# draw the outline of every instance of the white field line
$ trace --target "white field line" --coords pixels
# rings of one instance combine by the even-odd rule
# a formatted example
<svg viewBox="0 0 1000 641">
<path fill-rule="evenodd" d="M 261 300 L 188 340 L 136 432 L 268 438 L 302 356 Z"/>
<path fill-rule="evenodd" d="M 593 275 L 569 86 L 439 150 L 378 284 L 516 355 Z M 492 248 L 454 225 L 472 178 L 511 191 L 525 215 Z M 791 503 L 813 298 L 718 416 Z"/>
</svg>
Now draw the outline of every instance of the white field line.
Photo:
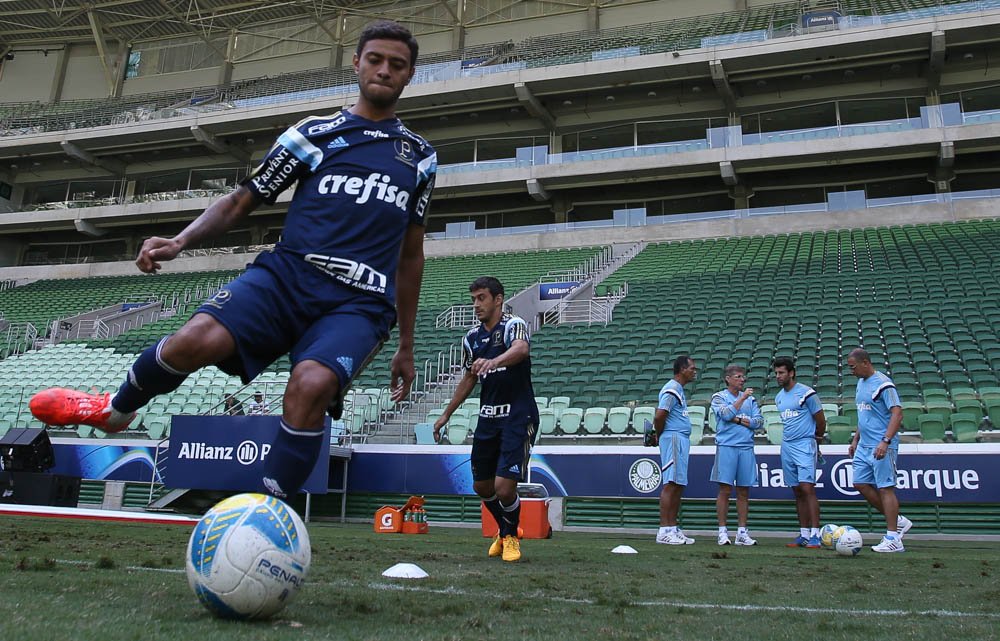
<svg viewBox="0 0 1000 641">
<path fill-rule="evenodd" d="M 628 605 L 640 607 L 669 607 L 708 610 L 752 612 L 777 612 L 812 615 L 821 614 L 878 617 L 888 616 L 910 618 L 920 616 L 996 620 L 1000 619 L 1000 613 L 984 612 L 967 612 L 947 610 L 853 609 L 737 604 L 705 603 L 694 603 L 666 600 L 645 600 L 643 601 L 629 601 Z M 370 582 L 366 586 L 373 590 L 468 596 L 496 596 L 491 594 L 474 592 L 455 587 L 435 588 L 380 582 Z M 582 605 L 599 605 L 595 599 L 560 597 L 537 593 L 527 595 L 534 599 Z M 169 568 L 154 568 L 139 566 L 124 566 L 125 570 L 181 574 L 187 573 L 185 569 Z M 311 584 L 335 587 L 356 587 L 356 583 L 345 581 L 313 583 Z M 61 564 L 94 566 L 95 562 L 76 560 L 55 560 Z"/>
</svg>

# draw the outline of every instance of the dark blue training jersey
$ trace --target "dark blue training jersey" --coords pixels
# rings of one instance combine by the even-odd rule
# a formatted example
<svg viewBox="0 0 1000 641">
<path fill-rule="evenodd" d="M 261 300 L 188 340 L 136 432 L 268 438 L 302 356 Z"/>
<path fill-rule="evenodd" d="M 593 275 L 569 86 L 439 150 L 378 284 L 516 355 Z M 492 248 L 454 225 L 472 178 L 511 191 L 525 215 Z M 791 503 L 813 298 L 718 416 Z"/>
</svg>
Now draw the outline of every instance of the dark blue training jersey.
<svg viewBox="0 0 1000 641">
<path fill-rule="evenodd" d="M 489 371 L 479 377 L 481 385 L 479 423 L 497 426 L 511 424 L 520 427 L 538 424 L 538 412 L 531 381 L 530 356 L 514 365 Z M 508 350 L 515 340 L 530 341 L 528 328 L 524 320 L 507 312 L 490 332 L 482 324 L 468 332 L 463 341 L 463 365 L 466 371 L 470 370 L 475 360 L 496 358 Z"/>
<path fill-rule="evenodd" d="M 282 191 L 299 182 L 289 208 L 281 240 L 274 251 L 292 253 L 342 284 L 394 301 L 396 270 L 403 236 L 409 223 L 423 224 L 437 169 L 436 153 L 426 141 L 410 131 L 396 118 L 375 122 L 342 110 L 334 115 L 309 117 L 283 132 L 262 163 L 243 184 L 262 200 L 271 205 Z"/>
</svg>

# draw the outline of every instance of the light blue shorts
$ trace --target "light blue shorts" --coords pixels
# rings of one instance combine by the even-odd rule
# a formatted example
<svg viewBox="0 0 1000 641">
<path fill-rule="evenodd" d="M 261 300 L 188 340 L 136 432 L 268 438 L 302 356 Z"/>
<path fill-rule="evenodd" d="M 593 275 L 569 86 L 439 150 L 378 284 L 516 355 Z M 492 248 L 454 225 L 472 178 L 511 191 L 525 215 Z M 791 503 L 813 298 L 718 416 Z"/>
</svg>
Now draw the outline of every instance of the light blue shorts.
<svg viewBox="0 0 1000 641">
<path fill-rule="evenodd" d="M 873 447 L 857 447 L 852 462 L 852 469 L 853 483 L 871 484 L 879 488 L 896 487 L 896 466 L 898 450 L 890 447 L 882 459 L 875 459 Z"/>
<path fill-rule="evenodd" d="M 659 444 L 661 459 L 662 482 L 664 485 L 671 482 L 683 486 L 687 486 L 688 466 L 690 447 L 690 437 L 677 432 L 664 432 L 660 435 Z"/>
<path fill-rule="evenodd" d="M 780 449 L 784 483 L 785 487 L 793 487 L 801 483 L 816 483 L 816 463 L 818 448 L 815 438 L 810 437 L 791 441 L 783 441 Z"/>
<path fill-rule="evenodd" d="M 758 485 L 757 476 L 757 467 L 753 447 L 737 447 L 718 445 L 710 480 L 717 483 L 742 487 L 754 487 Z"/>
</svg>

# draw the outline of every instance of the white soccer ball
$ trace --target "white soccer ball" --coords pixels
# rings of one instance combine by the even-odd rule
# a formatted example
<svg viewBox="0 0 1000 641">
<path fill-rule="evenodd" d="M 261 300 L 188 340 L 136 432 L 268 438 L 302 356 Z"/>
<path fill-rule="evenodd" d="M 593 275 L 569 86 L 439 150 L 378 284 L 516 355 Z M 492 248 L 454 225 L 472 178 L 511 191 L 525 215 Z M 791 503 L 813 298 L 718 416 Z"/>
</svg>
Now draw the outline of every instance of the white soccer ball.
<svg viewBox="0 0 1000 641">
<path fill-rule="evenodd" d="M 836 550 L 838 554 L 846 556 L 855 556 L 860 552 L 863 546 L 863 539 L 860 532 L 853 528 L 844 531 L 838 539 L 836 543 Z"/>
<path fill-rule="evenodd" d="M 202 604 L 216 616 L 229 619 L 262 619 L 274 615 L 292 600 L 304 583 L 311 561 L 310 540 L 305 526 L 294 510 L 278 499 L 260 494 L 240 494 L 221 501 L 208 511 L 195 527 L 188 544 L 186 562 L 188 582 Z"/>
</svg>

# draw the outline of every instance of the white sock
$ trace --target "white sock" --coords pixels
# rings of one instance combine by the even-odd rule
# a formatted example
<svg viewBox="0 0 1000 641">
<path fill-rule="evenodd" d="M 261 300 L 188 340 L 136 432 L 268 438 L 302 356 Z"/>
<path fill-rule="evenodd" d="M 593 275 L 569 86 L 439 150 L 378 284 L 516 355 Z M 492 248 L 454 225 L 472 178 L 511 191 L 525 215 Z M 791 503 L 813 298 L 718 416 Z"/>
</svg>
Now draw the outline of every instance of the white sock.
<svg viewBox="0 0 1000 641">
<path fill-rule="evenodd" d="M 887 531 L 885 536 L 889 539 L 897 539 L 899 534 L 895 531 Z"/>
<path fill-rule="evenodd" d="M 810 534 L 809 532 L 809 528 L 800 528 L 800 536 L 804 538 L 809 538 Z"/>
<path fill-rule="evenodd" d="M 668 534 L 670 530 L 670 528 L 666 526 L 661 526 L 658 532 L 658 536 L 664 536 Z"/>
<path fill-rule="evenodd" d="M 746 526 L 740 526 L 738 530 L 738 535 L 740 536 L 744 536 L 748 535 L 748 531 Z"/>
<path fill-rule="evenodd" d="M 810 537 L 818 537 L 820 532 L 819 528 L 811 528 L 810 533 Z"/>
<path fill-rule="evenodd" d="M 728 534 L 727 526 L 719 526 L 718 530 L 720 535 L 721 534 Z"/>
</svg>

